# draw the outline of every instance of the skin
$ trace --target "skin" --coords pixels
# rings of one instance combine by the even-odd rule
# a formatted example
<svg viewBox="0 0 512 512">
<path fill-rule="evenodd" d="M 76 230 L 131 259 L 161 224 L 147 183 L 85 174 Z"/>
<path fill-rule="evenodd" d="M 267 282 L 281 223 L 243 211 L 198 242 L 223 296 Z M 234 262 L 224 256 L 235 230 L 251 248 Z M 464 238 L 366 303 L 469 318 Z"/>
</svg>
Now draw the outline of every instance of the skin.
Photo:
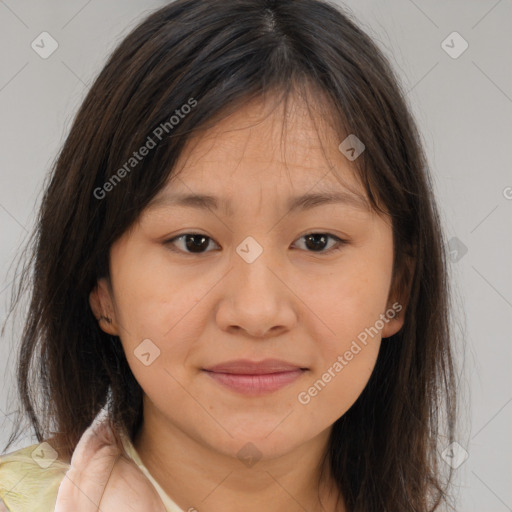
<svg viewBox="0 0 512 512">
<path fill-rule="evenodd" d="M 308 390 L 351 346 L 357 335 L 374 324 L 399 297 L 392 295 L 393 240 L 391 222 L 363 205 L 348 202 L 325 204 L 302 211 L 287 211 L 287 198 L 311 192 L 336 191 L 366 198 L 350 162 L 337 148 L 342 139 L 314 111 L 313 120 L 303 102 L 295 99 L 291 104 L 281 147 L 283 112 L 258 101 L 251 102 L 188 143 L 178 162 L 179 178 L 162 189 L 131 229 L 113 244 L 110 255 L 111 281 L 101 279 L 89 298 L 94 314 L 111 317 L 112 322 L 99 321 L 103 331 L 120 336 L 130 366 L 144 393 L 144 423 L 133 443 L 148 470 L 181 508 L 201 511 L 334 511 L 336 494 L 329 471 L 319 485 L 319 471 L 333 423 L 351 407 L 363 390 L 375 366 L 382 337 L 391 336 L 403 326 L 403 313 L 389 321 L 306 406 L 298 401 L 298 394 Z M 275 392 L 262 396 L 245 396 L 220 385 L 201 370 L 207 366 L 239 358 L 257 360 L 276 357 L 309 368 L 297 380 Z M 231 200 L 231 212 L 173 205 L 163 199 L 167 193 L 206 193 Z M 235 250 L 247 236 L 253 237 L 264 250 L 256 260 L 248 264 Z M 149 339 L 160 349 L 160 355 L 147 367 L 133 353 L 144 339 Z M 166 241 L 189 232 L 209 236 L 201 254 L 188 252 L 184 240 Z M 335 252 L 336 239 L 330 238 L 322 245 L 307 244 L 306 234 L 326 232 L 348 241 Z M 250 467 L 236 455 L 249 442 L 248 451 L 260 460 Z"/>
</svg>

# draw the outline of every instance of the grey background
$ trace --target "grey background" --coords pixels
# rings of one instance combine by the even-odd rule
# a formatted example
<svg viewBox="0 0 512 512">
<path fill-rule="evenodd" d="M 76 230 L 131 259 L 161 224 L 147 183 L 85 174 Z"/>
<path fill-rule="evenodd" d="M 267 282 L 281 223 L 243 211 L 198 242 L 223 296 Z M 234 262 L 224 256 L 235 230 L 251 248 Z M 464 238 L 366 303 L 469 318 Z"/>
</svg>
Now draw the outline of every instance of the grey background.
<svg viewBox="0 0 512 512">
<path fill-rule="evenodd" d="M 451 272 L 456 307 L 453 319 L 461 401 L 459 442 L 470 456 L 455 472 L 460 511 L 512 512 L 512 394 L 510 321 L 512 317 L 512 175 L 510 156 L 512 137 L 512 0 L 411 1 L 351 0 L 343 3 L 390 58 L 403 83 L 422 134 L 450 247 L 454 251 Z M 142 17 L 165 3 L 152 0 L 96 1 L 0 0 L 0 107 L 1 111 L 0 132 L 0 323 L 5 319 L 14 267 L 9 268 L 33 224 L 44 179 L 66 135 L 74 115 L 90 83 L 101 68 L 108 54 Z M 9 326 L 0 343 L 0 370 L 3 376 L 0 397 L 0 443 L 5 443 L 11 424 L 11 412 L 17 408 L 12 380 L 20 325 Z M 30 46 L 42 31 L 48 31 L 59 44 L 57 51 L 44 60 Z M 454 60 L 440 44 L 455 30 L 470 44 L 467 50 Z M 37 442 L 26 436 L 15 447 Z M 444 43 L 459 49 L 459 41 Z"/>
</svg>

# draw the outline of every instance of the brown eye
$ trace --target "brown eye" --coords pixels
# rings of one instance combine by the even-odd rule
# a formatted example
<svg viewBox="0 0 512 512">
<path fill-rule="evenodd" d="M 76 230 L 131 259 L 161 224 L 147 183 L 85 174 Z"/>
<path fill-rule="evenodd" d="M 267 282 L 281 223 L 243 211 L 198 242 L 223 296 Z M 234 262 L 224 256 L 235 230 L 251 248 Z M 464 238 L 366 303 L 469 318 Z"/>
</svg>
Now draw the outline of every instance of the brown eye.
<svg viewBox="0 0 512 512">
<path fill-rule="evenodd" d="M 327 253 L 333 250 L 337 250 L 341 248 L 347 242 L 334 235 L 327 233 L 311 233 L 304 235 L 300 239 L 305 239 L 305 247 L 308 252 L 320 252 Z M 325 249 L 328 245 L 328 240 L 330 239 L 334 240 L 334 244 L 332 244 L 326 251 Z"/>
<path fill-rule="evenodd" d="M 210 244 L 211 238 L 205 235 L 196 233 L 186 233 L 173 238 L 165 242 L 166 245 L 170 245 L 172 250 L 188 253 L 200 254 L 206 252 L 210 252 L 206 250 Z M 175 249 L 172 245 L 178 242 L 181 243 L 182 248 Z"/>
<path fill-rule="evenodd" d="M 168 240 L 164 244 L 170 247 L 172 251 L 191 254 L 200 254 L 210 252 L 209 248 L 213 239 L 205 235 L 198 233 L 185 233 Z M 310 233 L 302 236 L 299 240 L 304 239 L 304 248 L 307 252 L 324 253 L 329 253 L 340 249 L 349 242 L 329 233 Z M 333 242 L 329 246 L 329 239 Z"/>
</svg>

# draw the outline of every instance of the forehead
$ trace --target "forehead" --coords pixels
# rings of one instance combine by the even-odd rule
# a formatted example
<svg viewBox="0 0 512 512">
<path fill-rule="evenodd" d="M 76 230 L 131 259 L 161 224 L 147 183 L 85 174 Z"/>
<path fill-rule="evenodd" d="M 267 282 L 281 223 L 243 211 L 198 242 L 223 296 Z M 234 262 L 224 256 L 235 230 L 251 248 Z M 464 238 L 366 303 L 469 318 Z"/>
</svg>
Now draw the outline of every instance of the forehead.
<svg viewBox="0 0 512 512">
<path fill-rule="evenodd" d="M 306 103 L 295 96 L 290 96 L 287 103 L 264 100 L 259 98 L 245 104 L 228 116 L 206 130 L 199 132 L 189 139 L 181 153 L 172 174 L 178 178 L 171 181 L 155 196 L 155 201 L 171 192 L 198 193 L 241 198 L 255 192 L 261 195 L 281 192 L 286 195 L 294 193 L 343 191 L 366 197 L 354 167 L 339 150 L 340 136 L 325 116 L 325 109 L 315 102 Z"/>
</svg>

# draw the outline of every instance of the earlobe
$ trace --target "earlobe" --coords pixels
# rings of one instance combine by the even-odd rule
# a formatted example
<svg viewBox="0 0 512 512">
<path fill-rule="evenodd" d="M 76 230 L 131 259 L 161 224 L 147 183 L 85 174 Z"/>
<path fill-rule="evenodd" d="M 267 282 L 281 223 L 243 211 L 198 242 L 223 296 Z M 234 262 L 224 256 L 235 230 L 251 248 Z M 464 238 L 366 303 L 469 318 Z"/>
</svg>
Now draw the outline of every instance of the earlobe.
<svg viewBox="0 0 512 512">
<path fill-rule="evenodd" d="M 111 295 L 111 291 L 108 285 L 106 278 L 100 278 L 91 292 L 89 296 L 89 303 L 92 311 L 99 323 L 99 327 L 108 334 L 115 335 L 119 334 L 113 306 L 113 299 Z"/>
<path fill-rule="evenodd" d="M 388 306 L 385 314 L 387 321 L 382 331 L 382 338 L 388 338 L 399 332 L 402 328 L 404 324 L 406 310 L 408 306 L 415 269 L 415 261 L 414 252 L 404 252 L 404 261 L 398 274 L 393 281 L 388 300 Z"/>
<path fill-rule="evenodd" d="M 403 327 L 405 314 L 404 308 L 400 302 L 395 301 L 392 306 L 388 307 L 385 314 L 387 320 L 382 331 L 382 338 L 388 338 L 399 332 L 402 327 Z"/>
</svg>

